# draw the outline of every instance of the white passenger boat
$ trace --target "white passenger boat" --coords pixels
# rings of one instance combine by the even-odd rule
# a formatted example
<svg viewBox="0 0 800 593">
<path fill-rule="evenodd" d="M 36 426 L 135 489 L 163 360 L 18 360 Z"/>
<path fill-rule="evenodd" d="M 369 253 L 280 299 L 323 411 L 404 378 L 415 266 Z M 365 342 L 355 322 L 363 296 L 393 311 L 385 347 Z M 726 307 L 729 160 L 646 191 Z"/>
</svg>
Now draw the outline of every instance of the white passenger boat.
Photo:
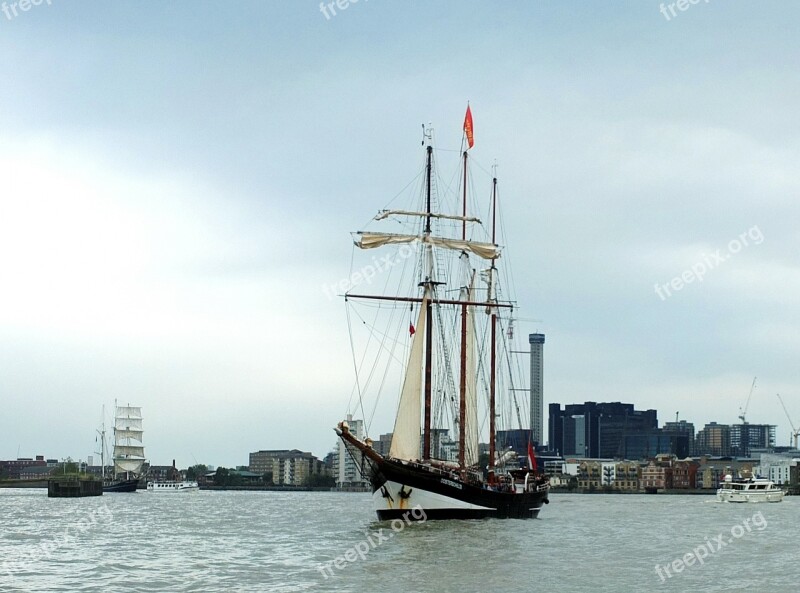
<svg viewBox="0 0 800 593">
<path fill-rule="evenodd" d="M 183 481 L 182 482 L 176 481 L 169 481 L 165 482 L 147 482 L 147 492 L 171 492 L 194 491 L 200 490 L 197 482 Z"/>
<path fill-rule="evenodd" d="M 767 479 L 761 478 L 733 479 L 731 475 L 726 475 L 723 483 L 717 491 L 717 500 L 723 502 L 779 502 L 783 500 L 784 495 L 784 491 L 778 487 L 771 481 Z"/>
</svg>

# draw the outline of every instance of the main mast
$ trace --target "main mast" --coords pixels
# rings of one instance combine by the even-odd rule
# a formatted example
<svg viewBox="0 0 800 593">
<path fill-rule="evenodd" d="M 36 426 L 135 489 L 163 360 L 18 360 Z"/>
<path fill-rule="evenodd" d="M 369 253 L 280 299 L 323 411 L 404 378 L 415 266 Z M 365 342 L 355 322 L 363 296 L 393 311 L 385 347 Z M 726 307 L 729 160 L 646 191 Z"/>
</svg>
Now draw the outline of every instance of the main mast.
<svg viewBox="0 0 800 593">
<path fill-rule="evenodd" d="M 492 306 L 494 286 L 494 276 L 496 269 L 495 260 L 493 257 L 489 274 L 489 289 L 487 293 L 487 301 L 490 306 L 491 315 L 490 336 L 490 394 L 489 417 L 489 462 L 488 473 L 490 482 L 494 482 L 496 429 L 495 425 L 496 415 L 495 409 L 496 405 L 496 324 L 497 320 L 496 309 Z M 492 243 L 496 243 L 496 194 L 497 178 L 493 176 L 492 197 Z"/>
<path fill-rule="evenodd" d="M 432 391 L 432 341 L 433 323 L 432 304 L 429 298 L 426 304 L 426 334 L 424 382 L 424 417 L 423 440 L 423 460 L 428 461 L 431 456 L 431 413 Z M 432 147 L 429 143 L 426 152 L 426 216 L 424 235 L 429 238 L 431 234 L 431 186 L 432 164 Z M 426 247 L 427 268 L 424 286 L 424 296 L 428 296 L 432 291 L 434 284 L 433 275 L 432 247 L 429 243 Z"/>
<path fill-rule="evenodd" d="M 459 405 L 459 456 L 458 460 L 459 468 L 463 471 L 466 465 L 466 400 L 467 378 L 467 336 L 468 308 L 467 304 L 461 304 L 460 360 Z M 466 219 L 467 197 L 467 165 L 468 153 L 465 149 L 463 153 L 463 202 L 462 241 L 466 241 Z M 471 296 L 465 289 L 464 300 L 468 301 Z M 463 251 L 462 258 L 467 254 Z"/>
</svg>

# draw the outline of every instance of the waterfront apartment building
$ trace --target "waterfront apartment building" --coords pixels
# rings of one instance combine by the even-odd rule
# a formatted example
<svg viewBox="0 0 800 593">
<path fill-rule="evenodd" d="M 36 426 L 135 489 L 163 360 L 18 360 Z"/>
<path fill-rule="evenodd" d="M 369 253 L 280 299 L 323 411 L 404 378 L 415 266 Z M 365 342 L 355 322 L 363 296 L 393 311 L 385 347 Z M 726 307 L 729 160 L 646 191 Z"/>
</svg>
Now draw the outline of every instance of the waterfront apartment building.
<svg viewBox="0 0 800 593">
<path fill-rule="evenodd" d="M 786 485 L 791 483 L 792 469 L 800 464 L 800 456 L 795 452 L 790 452 L 786 454 L 760 454 L 760 464 L 753 468 L 753 472 L 757 475 L 767 478 L 779 485 Z"/>
<path fill-rule="evenodd" d="M 277 485 L 303 486 L 311 475 L 326 473 L 324 463 L 311 453 L 295 450 L 266 450 L 250 453 L 248 469 L 252 473 L 262 476 L 266 473 L 272 473 L 272 482 Z"/>
<path fill-rule="evenodd" d="M 374 450 L 379 454 L 383 456 L 387 456 L 390 450 L 393 433 L 389 433 L 380 435 L 378 441 L 373 441 L 372 445 Z"/>
<path fill-rule="evenodd" d="M 584 460 L 577 465 L 578 488 L 586 491 L 601 490 L 623 492 L 635 492 L 639 490 L 639 483 L 640 467 L 638 463 L 630 461 L 616 462 L 612 460 Z"/>
<path fill-rule="evenodd" d="M 281 455 L 285 455 L 292 452 L 289 450 L 260 450 L 262 451 L 252 452 L 249 455 L 249 462 L 248 467 L 249 471 L 262 475 L 266 473 L 273 472 L 274 464 L 275 459 Z"/>
<path fill-rule="evenodd" d="M 672 463 L 672 487 L 675 489 L 681 489 L 689 490 L 697 488 L 697 475 L 699 467 L 699 463 L 690 459 L 684 460 L 677 460 Z"/>
<path fill-rule="evenodd" d="M 612 488 L 616 491 L 631 492 L 637 492 L 640 488 L 640 483 L 641 467 L 639 463 L 630 461 L 623 461 L 615 464 L 614 469 L 614 476 L 612 484 Z"/>
<path fill-rule="evenodd" d="M 641 488 L 647 492 L 655 492 L 659 490 L 670 489 L 673 485 L 673 468 L 668 464 L 654 461 L 650 461 L 647 466 L 643 467 L 641 471 Z"/>
<path fill-rule="evenodd" d="M 338 439 L 335 451 L 333 470 L 333 475 L 336 481 L 336 487 L 345 490 L 369 489 L 369 480 L 362 477 L 360 469 L 361 453 L 355 448 L 348 449 L 343 440 Z M 346 420 L 350 432 L 358 439 L 362 441 L 365 437 L 365 429 L 363 420 L 353 418 L 349 413 Z"/>
<path fill-rule="evenodd" d="M 324 463 L 311 453 L 292 450 L 291 452 L 279 456 L 274 459 L 272 472 L 273 478 L 273 483 L 277 485 L 298 486 L 304 486 L 311 475 L 325 474 Z"/>
</svg>

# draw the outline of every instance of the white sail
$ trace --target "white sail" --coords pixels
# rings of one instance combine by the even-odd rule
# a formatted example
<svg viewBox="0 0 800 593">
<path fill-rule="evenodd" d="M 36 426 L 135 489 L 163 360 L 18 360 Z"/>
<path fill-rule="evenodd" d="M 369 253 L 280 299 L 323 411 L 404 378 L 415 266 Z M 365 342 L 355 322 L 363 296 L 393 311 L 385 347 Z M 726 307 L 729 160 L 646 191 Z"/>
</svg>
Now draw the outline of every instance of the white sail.
<svg viewBox="0 0 800 593">
<path fill-rule="evenodd" d="M 142 430 L 120 429 L 115 430 L 116 442 L 121 442 L 126 439 L 134 439 L 140 442 L 142 441 L 142 436 L 143 432 Z"/>
<path fill-rule="evenodd" d="M 124 445 L 117 445 L 115 448 L 115 458 L 119 459 L 122 458 L 129 458 L 133 457 L 138 458 L 144 458 L 144 449 L 142 446 Z"/>
<path fill-rule="evenodd" d="M 420 306 L 419 314 L 403 385 L 389 453 L 391 457 L 407 460 L 415 460 L 420 459 L 421 389 L 422 384 L 424 339 L 426 328 L 426 312 L 428 299 L 426 294 Z"/>
<path fill-rule="evenodd" d="M 142 424 L 141 407 L 127 406 L 117 406 L 114 427 L 114 453 L 113 453 L 115 473 L 140 474 L 145 460 L 144 448 L 142 444 Z"/>
<path fill-rule="evenodd" d="M 478 429 L 478 401 L 476 352 L 475 341 L 476 335 L 474 319 L 474 308 L 466 307 L 467 322 L 466 327 L 466 383 L 465 406 L 465 466 L 471 466 L 478 463 L 479 440 Z M 474 273 L 470 283 L 469 291 L 462 295 L 463 300 L 470 300 L 474 286 Z"/>
<path fill-rule="evenodd" d="M 487 260 L 495 259 L 500 257 L 500 248 L 495 244 L 423 235 L 414 235 L 387 233 L 360 232 L 356 245 L 363 249 L 370 249 L 392 244 L 400 244 L 417 242 L 458 251 L 467 251 Z"/>
<path fill-rule="evenodd" d="M 144 460 L 130 459 L 116 459 L 114 462 L 115 473 L 127 473 L 139 474 L 141 471 L 143 466 Z"/>
<path fill-rule="evenodd" d="M 115 423 L 115 430 L 131 430 L 142 431 L 142 419 L 126 418 L 116 418 Z"/>
<path fill-rule="evenodd" d="M 121 406 L 117 406 L 116 411 L 116 418 L 135 418 L 142 419 L 141 411 L 141 407 Z"/>
</svg>

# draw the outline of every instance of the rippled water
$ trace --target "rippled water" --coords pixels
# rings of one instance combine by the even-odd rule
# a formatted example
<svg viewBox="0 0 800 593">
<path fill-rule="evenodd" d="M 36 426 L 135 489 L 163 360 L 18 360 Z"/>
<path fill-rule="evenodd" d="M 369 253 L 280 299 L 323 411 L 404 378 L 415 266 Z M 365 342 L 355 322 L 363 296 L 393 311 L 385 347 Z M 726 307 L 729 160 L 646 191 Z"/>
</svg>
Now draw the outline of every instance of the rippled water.
<svg viewBox="0 0 800 593">
<path fill-rule="evenodd" d="M 589 495 L 554 494 L 538 520 L 493 520 L 395 525 L 374 521 L 367 494 L 251 492 L 137 493 L 78 499 L 47 499 L 45 490 L 0 490 L 0 591 L 230 591 L 457 592 L 556 591 L 560 593 L 592 591 L 710 591 L 796 590 L 798 576 L 800 496 L 777 504 L 742 505 L 720 504 L 705 496 Z M 713 543 L 720 533 L 730 542 L 703 561 L 661 580 L 654 567 L 667 565 L 709 541 Z"/>
</svg>

